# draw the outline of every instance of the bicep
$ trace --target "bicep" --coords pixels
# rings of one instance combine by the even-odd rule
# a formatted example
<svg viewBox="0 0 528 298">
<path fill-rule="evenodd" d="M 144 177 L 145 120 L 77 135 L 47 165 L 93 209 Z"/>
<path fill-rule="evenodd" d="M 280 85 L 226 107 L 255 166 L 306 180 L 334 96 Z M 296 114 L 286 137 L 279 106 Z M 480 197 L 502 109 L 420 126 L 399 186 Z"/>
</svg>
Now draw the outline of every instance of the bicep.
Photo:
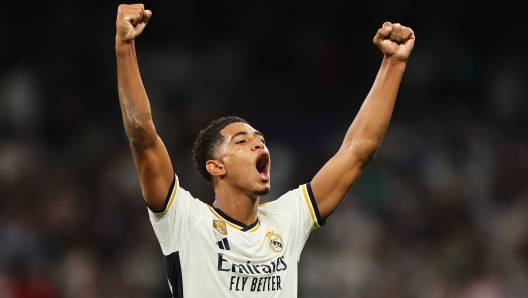
<svg viewBox="0 0 528 298">
<path fill-rule="evenodd" d="M 147 147 L 138 147 L 131 144 L 131 148 L 134 160 L 139 177 L 143 195 L 145 201 L 152 209 L 157 210 L 162 209 L 165 203 L 169 189 L 174 179 L 174 171 L 166 148 L 161 139 L 157 134 L 155 140 Z"/>
<path fill-rule="evenodd" d="M 351 151 L 342 149 L 325 164 L 315 176 L 311 183 L 312 190 L 321 216 L 323 220 L 329 217 L 337 208 L 358 178 L 362 170 L 367 163 Z"/>
</svg>

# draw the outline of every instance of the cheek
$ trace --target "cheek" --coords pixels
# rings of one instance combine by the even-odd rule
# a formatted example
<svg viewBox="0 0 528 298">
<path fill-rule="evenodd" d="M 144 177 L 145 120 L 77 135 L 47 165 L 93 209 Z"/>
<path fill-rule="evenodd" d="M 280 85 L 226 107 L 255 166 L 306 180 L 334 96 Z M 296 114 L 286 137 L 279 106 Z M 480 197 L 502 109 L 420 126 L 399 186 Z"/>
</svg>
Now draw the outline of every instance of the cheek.
<svg viewBox="0 0 528 298">
<path fill-rule="evenodd" d="M 242 152 L 238 150 L 232 154 L 226 160 L 226 167 L 229 173 L 229 170 L 239 173 L 242 175 L 246 175 L 250 171 L 252 167 L 252 163 L 250 159 L 245 155 L 241 153 Z M 237 173 L 233 173 L 231 174 L 235 174 Z"/>
<path fill-rule="evenodd" d="M 226 155 L 230 157 L 234 157 L 237 158 L 240 153 L 240 149 L 241 150 L 239 147 L 238 149 L 229 151 L 230 152 L 226 152 Z"/>
</svg>

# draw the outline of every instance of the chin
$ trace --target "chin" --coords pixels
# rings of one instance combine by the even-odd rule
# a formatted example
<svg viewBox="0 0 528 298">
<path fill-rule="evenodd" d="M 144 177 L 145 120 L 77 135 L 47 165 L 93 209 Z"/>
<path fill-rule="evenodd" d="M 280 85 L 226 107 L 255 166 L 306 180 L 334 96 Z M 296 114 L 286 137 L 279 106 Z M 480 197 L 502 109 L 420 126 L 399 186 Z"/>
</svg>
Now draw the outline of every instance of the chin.
<svg viewBox="0 0 528 298">
<path fill-rule="evenodd" d="M 264 187 L 266 188 L 256 190 L 254 191 L 255 195 L 262 196 L 263 196 L 269 193 L 270 191 L 270 187 L 268 186 Z"/>
</svg>

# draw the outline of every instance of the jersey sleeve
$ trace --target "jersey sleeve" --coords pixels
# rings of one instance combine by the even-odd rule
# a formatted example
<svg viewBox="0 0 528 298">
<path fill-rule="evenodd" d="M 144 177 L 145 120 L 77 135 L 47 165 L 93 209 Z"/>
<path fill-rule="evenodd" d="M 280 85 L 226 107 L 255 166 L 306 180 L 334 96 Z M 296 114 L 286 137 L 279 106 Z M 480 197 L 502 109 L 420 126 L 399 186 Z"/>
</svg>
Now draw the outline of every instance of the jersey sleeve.
<svg viewBox="0 0 528 298">
<path fill-rule="evenodd" d="M 275 201 L 266 204 L 266 207 L 276 213 L 281 213 L 286 215 L 291 219 L 293 224 L 291 227 L 293 233 L 296 237 L 295 241 L 297 254 L 299 256 L 311 232 L 319 228 L 325 224 L 325 222 L 321 217 L 314 197 L 312 192 L 310 183 L 302 185 L 295 189 L 285 194 Z"/>
<path fill-rule="evenodd" d="M 303 207 L 300 207 L 301 211 L 301 218 L 305 218 L 304 221 L 306 222 L 305 225 L 310 227 L 310 231 L 322 227 L 325 223 L 325 222 L 320 215 L 311 187 L 310 183 L 300 185 L 299 189 L 301 200 L 304 204 L 299 204 Z"/>
<path fill-rule="evenodd" d="M 164 255 L 166 256 L 176 251 L 180 251 L 180 246 L 184 243 L 188 236 L 193 223 L 197 221 L 203 212 L 203 203 L 196 199 L 187 191 L 180 187 L 178 177 L 175 175 L 174 179 L 169 191 L 164 207 L 160 210 L 152 210 L 149 206 L 149 218 Z"/>
</svg>

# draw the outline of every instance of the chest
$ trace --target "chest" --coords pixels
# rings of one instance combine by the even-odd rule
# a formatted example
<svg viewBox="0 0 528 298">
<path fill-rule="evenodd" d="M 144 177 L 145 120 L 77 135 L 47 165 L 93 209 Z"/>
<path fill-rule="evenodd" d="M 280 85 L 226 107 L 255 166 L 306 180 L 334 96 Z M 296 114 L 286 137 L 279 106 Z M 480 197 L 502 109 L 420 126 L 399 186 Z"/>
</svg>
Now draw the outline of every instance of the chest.
<svg viewBox="0 0 528 298">
<path fill-rule="evenodd" d="M 231 263 L 242 264 L 242 263 L 269 264 L 270 268 L 276 267 L 281 265 L 281 258 L 289 257 L 295 246 L 296 236 L 291 227 L 290 221 L 286 218 L 279 216 L 263 217 L 259 217 L 257 224 L 250 229 L 244 230 L 228 221 L 211 216 L 202 219 L 193 231 L 189 238 L 188 249 L 202 256 L 215 257 L 220 254 Z M 264 266 L 266 272 L 268 267 Z"/>
</svg>

